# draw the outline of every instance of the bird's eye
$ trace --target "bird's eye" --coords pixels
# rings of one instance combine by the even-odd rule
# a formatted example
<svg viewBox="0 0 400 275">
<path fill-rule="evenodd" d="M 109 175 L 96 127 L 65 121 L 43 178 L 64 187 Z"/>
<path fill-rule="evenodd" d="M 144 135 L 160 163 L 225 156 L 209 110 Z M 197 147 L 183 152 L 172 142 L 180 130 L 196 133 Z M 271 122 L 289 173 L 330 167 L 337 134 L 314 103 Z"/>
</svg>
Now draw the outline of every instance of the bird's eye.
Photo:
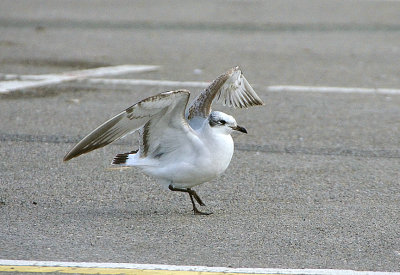
<svg viewBox="0 0 400 275">
<path fill-rule="evenodd" d="M 226 122 L 225 120 L 220 120 L 219 123 L 223 125 L 227 123 Z"/>
</svg>

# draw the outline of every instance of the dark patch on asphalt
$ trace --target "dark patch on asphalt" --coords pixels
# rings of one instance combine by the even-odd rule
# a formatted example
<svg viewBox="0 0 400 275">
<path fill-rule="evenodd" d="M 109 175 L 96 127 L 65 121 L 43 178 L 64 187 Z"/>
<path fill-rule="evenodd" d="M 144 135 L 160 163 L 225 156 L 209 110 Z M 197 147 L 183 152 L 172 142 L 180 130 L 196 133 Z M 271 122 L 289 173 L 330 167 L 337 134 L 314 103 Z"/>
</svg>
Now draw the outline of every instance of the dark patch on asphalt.
<svg viewBox="0 0 400 275">
<path fill-rule="evenodd" d="M 315 148 L 311 147 L 291 146 L 264 145 L 245 144 L 238 143 L 240 144 L 235 144 L 235 148 L 241 151 L 273 153 L 290 154 L 316 155 L 331 156 L 347 156 L 356 157 L 379 158 L 400 158 L 400 150 L 371 149 L 367 149 L 345 148 L 341 147 L 331 148 Z"/>
<path fill-rule="evenodd" d="M 38 98 L 51 97 L 56 96 L 62 93 L 71 92 L 69 93 L 80 92 L 88 92 L 98 90 L 94 87 L 77 87 L 77 88 L 65 86 L 64 87 L 62 84 L 52 85 L 42 87 L 26 89 L 19 90 L 8 93 L 0 94 L 0 100 L 11 99 L 19 99 L 34 98 Z"/>
<path fill-rule="evenodd" d="M 60 135 L 42 135 L 20 134 L 12 134 L 0 133 L 0 142 L 12 141 L 21 142 L 27 142 L 48 143 L 75 143 L 80 141 L 82 137 L 71 137 Z"/>
<path fill-rule="evenodd" d="M 68 60 L 46 59 L 5 59 L 1 61 L 4 64 L 14 64 L 34 66 L 45 66 L 60 67 L 64 67 L 76 69 L 85 69 L 101 67 L 110 66 L 112 65 L 107 63 L 101 62 L 96 62 L 84 60 Z"/>
<path fill-rule="evenodd" d="M 0 40 L 0 46 L 2 46 L 11 47 L 21 45 L 18 43 L 13 41 L 7 40 Z"/>
<path fill-rule="evenodd" d="M 37 32 L 38 25 L 42 30 L 47 29 L 126 29 L 149 30 L 205 31 L 224 31 L 264 32 L 348 32 L 378 32 L 382 31 L 389 32 L 396 32 L 400 31 L 400 24 L 366 23 L 364 24 L 350 23 L 261 23 L 209 22 L 162 22 L 140 21 L 124 21 L 114 22 L 98 20 L 96 21 L 78 21 L 57 19 L 57 20 L 10 19 L 9 19 L 0 19 L 0 25 L 9 27 L 20 28 L 30 28 L 34 27 Z"/>
<path fill-rule="evenodd" d="M 377 158 L 400 158 L 400 150 L 372 149 L 342 148 L 344 147 L 328 148 L 319 148 L 295 146 L 264 145 L 262 145 L 239 143 L 235 143 L 235 149 L 239 151 L 268 153 L 289 154 L 311 155 L 334 156 L 347 156 L 354 157 Z M 59 135 L 42 135 L 20 134 L 16 134 L 0 133 L 0 142 L 5 142 L 9 141 L 20 142 L 49 143 L 56 143 L 73 144 L 78 142 L 84 137 L 75 137 Z M 120 141 L 115 142 L 111 145 L 119 145 L 132 146 L 131 142 L 124 141 L 120 140 Z"/>
</svg>

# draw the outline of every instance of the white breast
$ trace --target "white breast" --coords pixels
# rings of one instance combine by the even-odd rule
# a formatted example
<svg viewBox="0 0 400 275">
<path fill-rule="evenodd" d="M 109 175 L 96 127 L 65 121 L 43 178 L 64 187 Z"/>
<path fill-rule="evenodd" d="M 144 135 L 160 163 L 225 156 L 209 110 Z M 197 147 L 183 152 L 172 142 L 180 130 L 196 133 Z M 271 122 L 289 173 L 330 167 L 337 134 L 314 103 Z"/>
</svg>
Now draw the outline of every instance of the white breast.
<svg viewBox="0 0 400 275">
<path fill-rule="evenodd" d="M 159 161 L 159 165 L 143 167 L 145 173 L 160 179 L 160 182 L 167 185 L 171 183 L 176 187 L 185 188 L 189 188 L 211 180 L 222 174 L 228 167 L 232 157 L 234 149 L 234 145 L 232 137 L 228 134 L 220 132 L 216 132 L 208 126 L 206 128 L 202 127 L 196 131 L 201 141 L 201 146 L 195 146 L 188 149 L 183 146 L 175 151 L 164 155 Z"/>
</svg>

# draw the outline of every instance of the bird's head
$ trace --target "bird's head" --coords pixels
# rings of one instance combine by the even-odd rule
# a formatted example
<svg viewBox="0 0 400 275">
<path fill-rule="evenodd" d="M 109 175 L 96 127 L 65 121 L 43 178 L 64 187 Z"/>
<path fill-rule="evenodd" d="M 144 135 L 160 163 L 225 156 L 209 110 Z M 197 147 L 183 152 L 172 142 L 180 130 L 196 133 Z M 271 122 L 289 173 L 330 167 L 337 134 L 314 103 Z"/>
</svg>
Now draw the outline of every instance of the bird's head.
<svg viewBox="0 0 400 275">
<path fill-rule="evenodd" d="M 212 111 L 214 112 L 211 112 L 208 118 L 208 122 L 211 128 L 215 129 L 217 131 L 224 133 L 229 134 L 234 130 L 239 131 L 243 133 L 247 133 L 247 130 L 243 127 L 239 126 L 234 118 L 231 116 L 222 112 L 216 111 Z"/>
</svg>

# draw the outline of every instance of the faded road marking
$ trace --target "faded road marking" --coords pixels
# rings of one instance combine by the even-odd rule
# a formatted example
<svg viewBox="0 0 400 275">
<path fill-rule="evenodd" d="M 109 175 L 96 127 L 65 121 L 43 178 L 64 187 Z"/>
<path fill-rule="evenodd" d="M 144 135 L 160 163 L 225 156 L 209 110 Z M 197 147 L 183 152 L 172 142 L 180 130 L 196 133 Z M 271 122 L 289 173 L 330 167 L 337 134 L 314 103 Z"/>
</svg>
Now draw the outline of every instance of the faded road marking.
<svg viewBox="0 0 400 275">
<path fill-rule="evenodd" d="M 98 68 L 74 71 L 66 72 L 58 74 L 29 75 L 22 75 L 2 74 L 0 75 L 3 81 L 0 81 L 0 93 L 9 93 L 14 91 L 34 88 L 57 84 L 92 77 L 97 77 L 117 75 L 128 73 L 144 72 L 153 71 L 159 68 L 159 66 L 147 65 L 121 65 L 117 66 L 101 67 Z"/>
</svg>

